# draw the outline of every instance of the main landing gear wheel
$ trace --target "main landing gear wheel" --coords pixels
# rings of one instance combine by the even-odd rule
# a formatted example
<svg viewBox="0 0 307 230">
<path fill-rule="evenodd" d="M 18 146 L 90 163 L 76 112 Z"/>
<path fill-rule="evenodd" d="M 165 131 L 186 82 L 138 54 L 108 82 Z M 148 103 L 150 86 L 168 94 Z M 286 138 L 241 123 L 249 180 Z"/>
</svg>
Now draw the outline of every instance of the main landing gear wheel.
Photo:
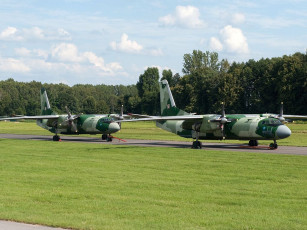
<svg viewBox="0 0 307 230">
<path fill-rule="evenodd" d="M 202 147 L 202 145 L 200 141 L 193 141 L 192 148 L 195 149 L 201 149 Z"/>
<path fill-rule="evenodd" d="M 108 134 L 103 134 L 102 136 L 102 140 L 106 140 L 108 136 L 106 135 Z"/>
<path fill-rule="evenodd" d="M 249 146 L 258 146 L 258 140 L 250 140 L 249 142 Z"/>
<path fill-rule="evenodd" d="M 61 141 L 60 136 L 56 135 L 53 136 L 53 141 Z"/>
<path fill-rule="evenodd" d="M 107 142 L 112 142 L 112 137 L 110 136 L 107 137 Z"/>
</svg>

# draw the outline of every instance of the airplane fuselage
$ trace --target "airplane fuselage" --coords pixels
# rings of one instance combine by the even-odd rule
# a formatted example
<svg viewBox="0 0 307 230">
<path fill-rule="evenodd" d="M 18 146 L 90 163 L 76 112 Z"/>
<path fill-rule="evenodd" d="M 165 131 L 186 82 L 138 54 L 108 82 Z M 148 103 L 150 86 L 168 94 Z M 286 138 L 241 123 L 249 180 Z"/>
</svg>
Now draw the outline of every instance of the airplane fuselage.
<svg viewBox="0 0 307 230">
<path fill-rule="evenodd" d="M 68 122 L 68 115 L 61 115 L 56 119 L 41 119 L 37 120 L 37 125 L 53 133 L 73 135 L 84 134 L 109 134 L 114 133 L 120 130 L 119 124 L 115 122 L 113 118 L 112 118 L 107 115 L 80 115 L 75 121 L 75 128 L 71 126 Z"/>
<path fill-rule="evenodd" d="M 253 116 L 241 115 L 227 115 L 227 119 L 231 121 L 224 124 L 217 122 L 211 122 L 215 119 L 220 115 L 203 115 L 202 121 L 195 124 L 191 124 L 191 122 L 182 120 L 176 121 L 172 120 L 164 121 L 157 121 L 156 126 L 165 130 L 186 138 L 196 138 L 197 131 L 199 134 L 199 139 L 218 140 L 223 139 L 223 135 L 225 139 L 246 140 L 276 140 L 285 138 L 291 135 L 291 130 L 286 126 L 281 123 L 278 119 L 259 116 Z M 224 136 L 223 134 L 222 124 L 224 126 Z"/>
</svg>

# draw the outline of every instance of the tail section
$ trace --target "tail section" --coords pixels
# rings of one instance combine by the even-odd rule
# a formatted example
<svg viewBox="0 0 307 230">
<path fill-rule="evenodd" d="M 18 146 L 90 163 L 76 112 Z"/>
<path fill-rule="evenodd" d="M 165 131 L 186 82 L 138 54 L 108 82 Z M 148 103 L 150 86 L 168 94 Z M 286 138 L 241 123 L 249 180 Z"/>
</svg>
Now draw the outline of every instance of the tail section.
<svg viewBox="0 0 307 230">
<path fill-rule="evenodd" d="M 41 115 L 49 115 L 54 114 L 52 109 L 50 108 L 50 104 L 48 98 L 47 93 L 44 87 L 43 89 L 42 87 L 40 95 L 41 101 Z"/>
<path fill-rule="evenodd" d="M 172 116 L 183 115 L 187 115 L 190 114 L 186 112 L 177 108 L 174 100 L 167 80 L 163 80 L 159 83 L 160 87 L 160 96 L 161 112 L 161 116 Z"/>
</svg>

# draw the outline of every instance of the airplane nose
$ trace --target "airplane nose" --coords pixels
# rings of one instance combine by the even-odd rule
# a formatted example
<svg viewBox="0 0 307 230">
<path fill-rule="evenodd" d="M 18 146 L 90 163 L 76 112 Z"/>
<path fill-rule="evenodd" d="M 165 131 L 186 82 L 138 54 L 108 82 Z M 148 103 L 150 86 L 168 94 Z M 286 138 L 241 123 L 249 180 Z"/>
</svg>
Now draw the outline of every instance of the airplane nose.
<svg viewBox="0 0 307 230">
<path fill-rule="evenodd" d="M 117 122 L 113 122 L 109 124 L 109 128 L 108 128 L 110 133 L 114 133 L 120 130 L 120 127 L 118 123 Z"/>
<path fill-rule="evenodd" d="M 277 129 L 275 135 L 277 137 L 280 139 L 286 138 L 290 136 L 291 135 L 291 131 L 288 127 L 284 125 L 280 125 Z"/>
</svg>

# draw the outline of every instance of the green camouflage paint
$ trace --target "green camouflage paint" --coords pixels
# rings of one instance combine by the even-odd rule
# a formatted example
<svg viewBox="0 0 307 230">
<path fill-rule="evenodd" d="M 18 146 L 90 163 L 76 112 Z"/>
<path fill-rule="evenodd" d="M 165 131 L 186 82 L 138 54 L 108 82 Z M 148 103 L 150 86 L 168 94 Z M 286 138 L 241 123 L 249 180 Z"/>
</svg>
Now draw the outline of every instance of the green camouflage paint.
<svg viewBox="0 0 307 230">
<path fill-rule="evenodd" d="M 53 133 L 66 134 L 109 134 L 117 131 L 121 128 L 118 125 L 111 116 L 107 114 L 103 115 L 81 114 L 73 121 L 75 125 L 76 129 L 74 130 L 70 124 L 68 120 L 68 115 L 60 115 L 56 118 L 44 119 L 38 119 L 37 124 L 41 127 Z M 43 87 L 40 92 L 41 96 L 41 115 L 55 115 L 50 106 L 50 105 L 46 90 Z M 112 128 L 109 127 L 112 122 Z"/>
<path fill-rule="evenodd" d="M 277 118 L 268 118 L 263 115 L 247 115 L 241 114 L 227 115 L 227 123 L 223 124 L 219 122 L 214 122 L 221 116 L 214 114 L 208 114 L 204 115 L 201 115 L 194 119 L 173 120 L 159 121 L 156 122 L 156 126 L 165 130 L 186 138 L 196 138 L 197 131 L 199 139 L 219 140 L 224 138 L 228 139 L 243 140 L 259 140 L 266 139 L 275 140 L 280 139 L 276 134 L 278 127 L 283 125 Z M 194 116 L 176 107 L 174 100 L 169 87 L 167 81 L 163 80 L 160 84 L 160 92 L 161 114 L 163 116 L 178 116 L 185 115 Z M 224 132 L 223 134 L 222 127 L 224 127 Z"/>
</svg>

